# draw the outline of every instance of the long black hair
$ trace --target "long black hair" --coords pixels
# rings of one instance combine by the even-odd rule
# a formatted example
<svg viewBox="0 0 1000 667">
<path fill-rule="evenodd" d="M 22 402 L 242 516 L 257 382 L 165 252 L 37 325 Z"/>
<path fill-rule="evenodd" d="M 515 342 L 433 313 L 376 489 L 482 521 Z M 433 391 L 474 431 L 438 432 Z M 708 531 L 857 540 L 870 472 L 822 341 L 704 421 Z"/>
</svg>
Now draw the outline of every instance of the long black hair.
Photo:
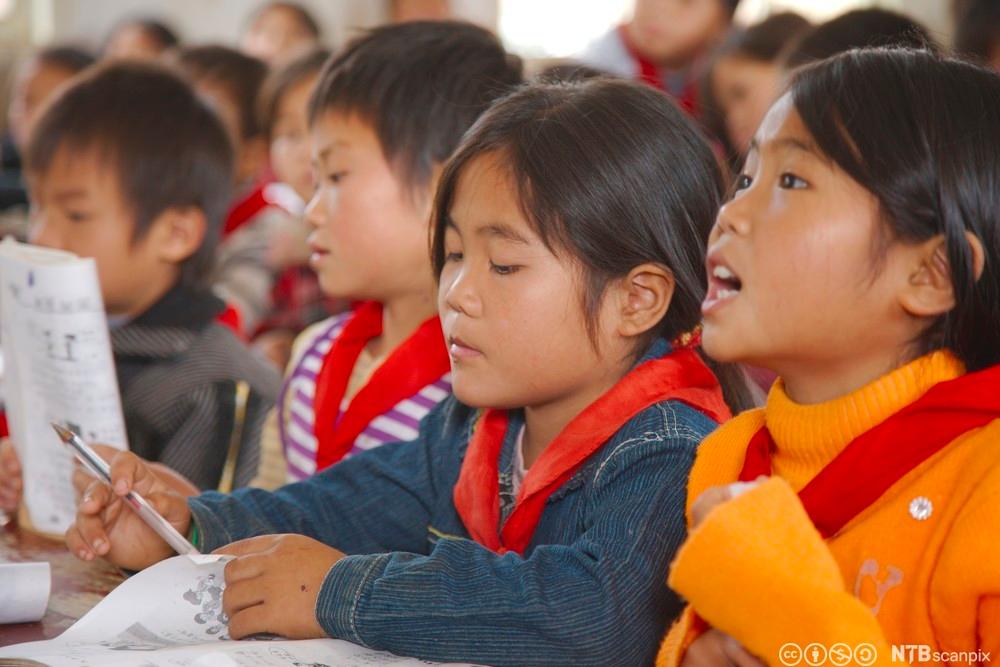
<svg viewBox="0 0 1000 667">
<path fill-rule="evenodd" d="M 971 371 L 1000 363 L 1000 149 L 1000 77 L 991 71 L 924 50 L 902 49 L 868 49 L 850 51 L 797 72 L 790 87 L 793 103 L 822 152 L 877 198 L 889 240 L 919 243 L 940 235 L 945 239 L 956 306 L 924 331 L 917 345 L 921 354 L 940 348 L 951 349 Z M 977 281 L 966 232 L 974 234 L 984 247 L 985 270 Z"/>
<path fill-rule="evenodd" d="M 671 340 L 695 328 L 701 320 L 700 306 L 706 290 L 705 254 L 707 238 L 717 213 L 724 188 L 716 158 L 701 132 L 669 99 L 651 88 L 625 81 L 598 79 L 582 83 L 538 84 L 524 87 L 496 103 L 473 126 L 441 174 L 432 219 L 432 263 L 439 277 L 445 262 L 444 235 L 458 180 L 464 169 L 478 156 L 495 152 L 503 156 L 514 181 L 523 214 L 543 242 L 555 254 L 565 252 L 579 261 L 584 273 L 583 308 L 592 327 L 608 284 L 643 263 L 656 263 L 671 271 L 676 285 L 667 314 L 634 351 L 638 354 L 657 336 Z M 734 411 L 751 406 L 752 400 L 739 367 L 713 366 Z"/>
</svg>

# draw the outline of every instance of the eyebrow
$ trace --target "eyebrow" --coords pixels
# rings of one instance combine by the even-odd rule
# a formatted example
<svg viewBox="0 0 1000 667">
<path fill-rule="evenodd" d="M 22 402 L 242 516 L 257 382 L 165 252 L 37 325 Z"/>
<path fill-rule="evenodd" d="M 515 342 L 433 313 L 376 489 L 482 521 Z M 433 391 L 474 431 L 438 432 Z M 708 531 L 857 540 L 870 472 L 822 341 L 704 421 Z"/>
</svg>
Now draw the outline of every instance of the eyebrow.
<svg viewBox="0 0 1000 667">
<path fill-rule="evenodd" d="M 765 142 L 766 145 L 777 149 L 792 149 L 808 153 L 819 159 L 820 153 L 814 144 L 810 141 L 788 136 L 780 137 Z M 749 150 L 760 151 L 761 145 L 755 137 L 751 141 Z"/>
<path fill-rule="evenodd" d="M 511 242 L 524 245 L 529 245 L 530 243 L 528 239 L 511 227 L 502 223 L 491 223 L 493 224 L 482 225 L 476 229 L 476 234 L 480 236 L 485 236 L 497 238 Z"/>
<path fill-rule="evenodd" d="M 338 140 L 328 144 L 318 151 L 318 158 L 322 160 L 326 159 L 335 147 L 348 147 L 348 143 L 342 140 Z"/>
<path fill-rule="evenodd" d="M 86 194 L 83 190 L 64 190 L 66 191 L 61 191 L 54 194 L 53 199 L 58 202 L 64 202 L 87 197 Z"/>
</svg>

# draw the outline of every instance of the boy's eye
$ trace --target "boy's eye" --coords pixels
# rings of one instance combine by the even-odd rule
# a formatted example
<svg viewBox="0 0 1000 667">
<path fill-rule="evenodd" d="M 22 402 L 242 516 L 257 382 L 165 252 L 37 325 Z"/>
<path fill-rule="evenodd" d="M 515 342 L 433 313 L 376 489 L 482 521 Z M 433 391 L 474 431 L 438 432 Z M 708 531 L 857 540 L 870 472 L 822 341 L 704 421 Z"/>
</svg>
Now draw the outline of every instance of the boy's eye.
<svg viewBox="0 0 1000 667">
<path fill-rule="evenodd" d="M 734 187 L 734 191 L 737 192 L 749 188 L 752 183 L 752 180 L 750 176 L 746 174 L 740 174 L 737 178 Z"/>
<path fill-rule="evenodd" d="M 495 273 L 499 275 L 509 275 L 514 273 L 518 271 L 520 267 L 515 265 L 502 265 L 496 264 L 491 261 L 490 264 L 491 270 Z"/>
<path fill-rule="evenodd" d="M 801 189 L 808 186 L 807 182 L 791 173 L 785 172 L 780 175 L 779 180 L 779 186 L 784 189 Z"/>
<path fill-rule="evenodd" d="M 348 173 L 345 171 L 339 171 L 335 172 L 329 173 L 327 177 L 328 181 L 334 184 L 338 184 L 344 177 Z"/>
<path fill-rule="evenodd" d="M 463 254 L 460 252 L 447 252 L 444 259 L 446 263 L 449 263 L 461 261 L 463 258 Z"/>
<path fill-rule="evenodd" d="M 67 211 L 66 214 L 67 219 L 75 223 L 81 223 L 87 221 L 89 218 L 89 214 L 83 212 L 75 211 Z"/>
</svg>

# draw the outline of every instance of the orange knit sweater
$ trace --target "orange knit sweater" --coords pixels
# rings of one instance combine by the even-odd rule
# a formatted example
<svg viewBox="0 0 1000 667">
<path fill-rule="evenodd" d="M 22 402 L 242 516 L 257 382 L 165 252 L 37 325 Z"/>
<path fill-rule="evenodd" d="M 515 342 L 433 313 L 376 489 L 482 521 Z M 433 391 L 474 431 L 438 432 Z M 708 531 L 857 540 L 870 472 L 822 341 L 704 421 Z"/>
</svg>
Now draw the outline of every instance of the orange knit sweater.
<svg viewBox="0 0 1000 667">
<path fill-rule="evenodd" d="M 934 384 L 960 376 L 965 370 L 952 354 L 938 351 L 906 365 L 854 393 L 823 404 L 805 406 L 793 403 L 780 382 L 772 389 L 765 408 L 745 413 L 727 423 L 701 444 L 689 481 L 688 506 L 707 488 L 737 480 L 749 440 L 765 422 L 777 447 L 772 459 L 774 478 L 714 509 L 683 545 L 672 566 L 669 584 L 691 604 L 665 638 L 656 666 L 677 665 L 697 633 L 694 612 L 768 663 L 780 666 L 779 649 L 785 647 L 785 663 L 795 662 L 797 653 L 786 644 L 858 647 L 867 643 L 850 664 L 894 664 L 892 646 L 928 645 L 932 662 L 960 662 L 990 654 L 993 661 L 1000 661 L 1000 419 L 962 435 L 900 480 L 831 539 L 824 541 L 809 520 L 796 494 L 852 440 L 924 394 Z M 930 516 L 919 521 L 910 506 L 919 497 L 930 501 Z M 898 647 L 896 656 L 918 660 L 919 654 Z"/>
</svg>

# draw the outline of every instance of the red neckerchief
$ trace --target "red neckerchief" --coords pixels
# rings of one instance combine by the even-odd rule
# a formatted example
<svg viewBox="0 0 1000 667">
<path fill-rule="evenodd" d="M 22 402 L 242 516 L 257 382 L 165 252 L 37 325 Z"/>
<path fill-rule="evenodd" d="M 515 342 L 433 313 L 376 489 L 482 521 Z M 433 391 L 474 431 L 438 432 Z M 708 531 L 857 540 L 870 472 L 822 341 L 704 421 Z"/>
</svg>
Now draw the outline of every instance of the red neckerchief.
<svg viewBox="0 0 1000 667">
<path fill-rule="evenodd" d="M 467 451 L 454 492 L 455 505 L 468 532 L 475 541 L 498 553 L 512 551 L 523 553 L 531 540 L 549 497 L 561 486 L 626 423 L 641 411 L 658 402 L 676 400 L 692 406 L 719 423 L 731 416 L 716 378 L 693 349 L 683 348 L 659 358 L 644 362 L 632 370 L 607 392 L 582 411 L 558 434 L 528 471 L 518 495 L 514 509 L 500 531 L 499 481 L 498 476 L 499 458 L 508 424 L 508 411 L 487 409 L 478 421 Z"/>
<path fill-rule="evenodd" d="M 825 539 L 833 536 L 852 519 L 873 503 L 900 479 L 965 432 L 983 426 L 1000 417 L 1000 364 L 934 386 L 922 397 L 855 439 L 798 493 L 810 518 Z M 771 455 L 775 445 L 765 425 L 750 440 L 739 480 L 748 481 L 771 474 Z"/>
<path fill-rule="evenodd" d="M 272 205 L 265 196 L 264 192 L 265 184 L 256 185 L 253 191 L 241 200 L 235 203 L 228 213 L 224 223 L 222 236 L 224 238 L 232 233 L 254 218 L 260 211 Z"/>
<path fill-rule="evenodd" d="M 377 369 L 362 389 L 354 397 L 342 415 L 340 410 L 350 377 L 359 356 L 368 342 L 382 334 L 382 306 L 376 302 L 365 302 L 358 305 L 325 357 L 316 381 L 315 410 L 315 433 L 317 440 L 317 472 L 338 461 L 349 452 L 355 440 L 373 419 L 386 412 L 401 401 L 445 375 L 451 367 L 439 319 L 437 315 L 425 321 L 414 333 L 395 349 Z"/>
</svg>

